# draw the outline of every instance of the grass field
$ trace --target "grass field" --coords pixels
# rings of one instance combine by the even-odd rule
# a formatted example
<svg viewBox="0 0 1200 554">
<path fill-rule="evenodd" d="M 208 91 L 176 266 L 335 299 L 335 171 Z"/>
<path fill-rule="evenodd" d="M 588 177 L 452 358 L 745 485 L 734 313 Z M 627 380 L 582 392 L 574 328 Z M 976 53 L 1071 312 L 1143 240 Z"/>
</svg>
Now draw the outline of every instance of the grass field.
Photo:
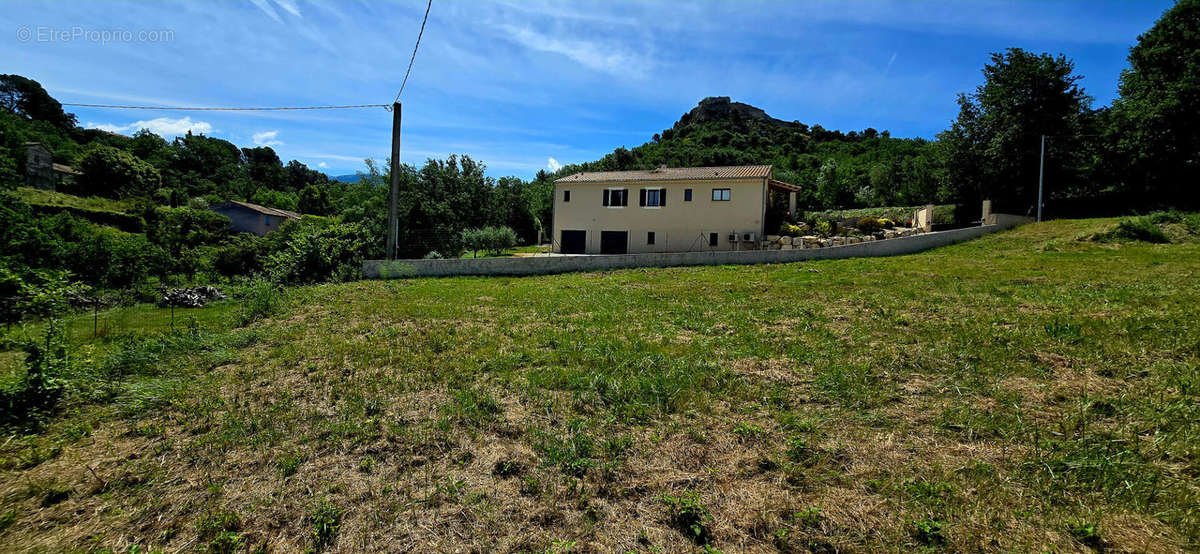
<svg viewBox="0 0 1200 554">
<path fill-rule="evenodd" d="M 28 187 L 19 187 L 16 192 L 18 197 L 29 204 L 73 208 L 81 210 L 105 212 L 126 213 L 133 207 L 131 202 L 98 197 L 81 197 L 65 193 Z"/>
<path fill-rule="evenodd" d="M 1115 227 L 1115 219 L 1040 223 L 913 256 L 754 266 L 655 269 L 523 278 L 458 278 L 362 282 L 297 289 L 274 317 L 226 332 L 182 331 L 163 339 L 161 354 L 123 374 L 106 401 L 67 401 L 44 430 L 10 437 L 0 445 L 0 551 L 146 550 L 507 551 L 839 551 L 1174 552 L 1200 548 L 1200 324 L 1200 244 L 1097 243 L 1086 238 Z"/>
</svg>

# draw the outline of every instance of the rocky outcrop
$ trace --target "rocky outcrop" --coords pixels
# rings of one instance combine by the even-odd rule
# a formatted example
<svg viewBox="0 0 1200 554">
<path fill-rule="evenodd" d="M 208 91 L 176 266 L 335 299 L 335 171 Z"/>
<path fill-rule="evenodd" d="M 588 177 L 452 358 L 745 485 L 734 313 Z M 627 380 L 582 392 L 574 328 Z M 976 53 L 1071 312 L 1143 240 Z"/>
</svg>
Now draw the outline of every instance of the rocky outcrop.
<svg viewBox="0 0 1200 554">
<path fill-rule="evenodd" d="M 794 127 L 800 124 L 796 122 L 789 122 L 771 117 L 762 109 L 740 102 L 732 102 L 730 97 L 724 96 L 705 98 L 694 108 L 682 117 L 675 125 L 676 129 L 693 124 L 699 124 L 711 121 L 724 121 L 740 119 L 789 127 Z"/>
</svg>

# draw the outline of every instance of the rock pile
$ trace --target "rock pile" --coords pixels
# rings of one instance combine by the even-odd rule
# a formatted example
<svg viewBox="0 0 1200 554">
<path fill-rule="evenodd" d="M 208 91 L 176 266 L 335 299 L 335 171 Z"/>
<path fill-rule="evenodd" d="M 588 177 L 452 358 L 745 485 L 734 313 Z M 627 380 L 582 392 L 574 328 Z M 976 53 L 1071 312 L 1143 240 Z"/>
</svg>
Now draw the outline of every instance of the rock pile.
<svg viewBox="0 0 1200 554">
<path fill-rule="evenodd" d="M 873 235 L 838 236 L 826 238 L 811 235 L 793 237 L 789 236 L 767 235 L 760 245 L 762 249 L 784 250 L 810 248 L 818 248 L 851 244 L 909 236 L 919 233 L 919 229 L 911 228 L 896 228 L 881 231 Z"/>
<path fill-rule="evenodd" d="M 170 307 L 170 306 L 195 308 L 202 307 L 209 301 L 225 299 L 227 296 L 214 287 L 208 286 L 193 287 L 176 289 L 171 289 L 165 293 L 158 303 L 158 307 Z"/>
</svg>

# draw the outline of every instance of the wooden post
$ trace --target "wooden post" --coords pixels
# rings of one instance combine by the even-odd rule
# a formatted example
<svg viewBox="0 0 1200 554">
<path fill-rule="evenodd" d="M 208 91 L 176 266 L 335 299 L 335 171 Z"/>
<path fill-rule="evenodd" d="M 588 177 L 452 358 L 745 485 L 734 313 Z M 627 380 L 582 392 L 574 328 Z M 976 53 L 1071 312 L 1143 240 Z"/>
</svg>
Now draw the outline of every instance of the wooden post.
<svg viewBox="0 0 1200 554">
<path fill-rule="evenodd" d="M 401 106 L 400 102 L 394 102 L 392 108 L 393 116 L 390 181 L 389 205 L 386 247 L 386 259 L 391 260 L 395 259 L 398 246 L 398 199 L 401 165 L 400 158 L 401 136 Z"/>
</svg>

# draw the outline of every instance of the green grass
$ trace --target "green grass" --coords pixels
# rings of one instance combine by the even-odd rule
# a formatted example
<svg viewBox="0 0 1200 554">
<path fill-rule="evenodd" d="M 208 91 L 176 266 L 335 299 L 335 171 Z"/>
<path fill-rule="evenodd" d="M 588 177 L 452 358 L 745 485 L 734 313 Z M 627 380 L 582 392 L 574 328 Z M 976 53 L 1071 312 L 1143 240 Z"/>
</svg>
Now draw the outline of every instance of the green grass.
<svg viewBox="0 0 1200 554">
<path fill-rule="evenodd" d="M 37 205 L 74 208 L 80 210 L 121 213 L 127 213 L 132 207 L 132 203 L 128 201 L 97 197 L 82 197 L 55 191 L 38 189 L 30 187 L 19 187 L 16 191 L 17 196 L 28 204 Z"/>
<path fill-rule="evenodd" d="M 363 549 L 552 551 L 568 545 L 593 550 L 857 551 L 966 550 L 1003 551 L 1182 551 L 1200 549 L 1200 401 L 1200 283 L 1200 243 L 1095 242 L 1091 237 L 1114 230 L 1119 220 L 1081 220 L 1031 225 L 918 255 L 754 266 L 646 269 L 522 278 L 453 278 L 361 282 L 294 289 L 284 310 L 236 331 L 184 332 L 136 348 L 119 402 L 70 400 L 38 435 L 12 437 L 0 447 L 0 513 L 15 514 L 0 540 L 14 550 L 127 549 L 127 536 L 150 548 L 265 547 L 275 551 Z M 212 514 L 237 514 L 237 525 L 212 525 Z"/>
</svg>

